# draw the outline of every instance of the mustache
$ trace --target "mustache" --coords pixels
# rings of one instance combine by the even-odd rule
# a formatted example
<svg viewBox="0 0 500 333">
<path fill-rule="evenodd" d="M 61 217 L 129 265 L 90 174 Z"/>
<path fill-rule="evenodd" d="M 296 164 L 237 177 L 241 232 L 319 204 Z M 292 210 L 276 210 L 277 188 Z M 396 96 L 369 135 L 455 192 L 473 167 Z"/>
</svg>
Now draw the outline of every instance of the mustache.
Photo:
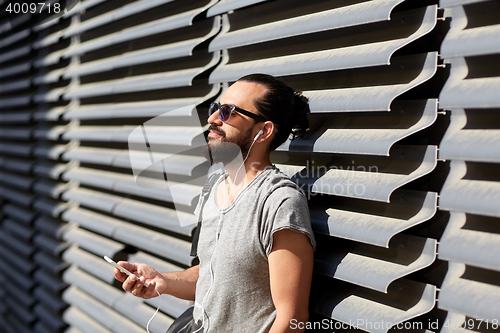
<svg viewBox="0 0 500 333">
<path fill-rule="evenodd" d="M 209 126 L 208 131 L 213 131 L 217 133 L 218 134 L 223 135 L 221 136 L 225 137 L 225 132 L 218 127 L 213 125 L 213 124 Z"/>
</svg>

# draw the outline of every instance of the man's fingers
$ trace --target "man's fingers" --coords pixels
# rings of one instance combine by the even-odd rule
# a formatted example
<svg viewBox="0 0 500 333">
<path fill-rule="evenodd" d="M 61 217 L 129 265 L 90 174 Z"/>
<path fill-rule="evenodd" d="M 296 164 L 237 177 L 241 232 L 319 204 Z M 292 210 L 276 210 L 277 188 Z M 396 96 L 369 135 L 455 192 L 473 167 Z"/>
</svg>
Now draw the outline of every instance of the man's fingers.
<svg viewBox="0 0 500 333">
<path fill-rule="evenodd" d="M 123 282 L 122 287 L 125 291 L 132 292 L 134 289 L 137 279 L 138 278 L 134 275 L 129 275 Z"/>
<path fill-rule="evenodd" d="M 137 264 L 135 263 L 131 263 L 124 261 L 119 261 L 117 264 L 121 266 L 129 271 L 133 273 L 135 272 L 137 268 Z"/>
</svg>

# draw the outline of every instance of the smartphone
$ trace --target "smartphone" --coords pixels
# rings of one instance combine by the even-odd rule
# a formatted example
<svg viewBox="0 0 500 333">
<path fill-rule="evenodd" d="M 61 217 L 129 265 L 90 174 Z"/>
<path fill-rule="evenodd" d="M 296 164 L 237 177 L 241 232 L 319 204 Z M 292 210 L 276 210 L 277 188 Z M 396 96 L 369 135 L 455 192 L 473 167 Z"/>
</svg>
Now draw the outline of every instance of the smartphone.
<svg viewBox="0 0 500 333">
<path fill-rule="evenodd" d="M 104 257 L 104 258 L 108 263 L 117 268 L 123 273 L 128 274 L 126 275 L 131 275 L 134 273 L 132 273 L 123 267 L 119 265 L 111 259 L 109 257 L 105 256 Z M 146 282 L 144 285 L 146 288 L 149 287 L 149 284 Z"/>
</svg>

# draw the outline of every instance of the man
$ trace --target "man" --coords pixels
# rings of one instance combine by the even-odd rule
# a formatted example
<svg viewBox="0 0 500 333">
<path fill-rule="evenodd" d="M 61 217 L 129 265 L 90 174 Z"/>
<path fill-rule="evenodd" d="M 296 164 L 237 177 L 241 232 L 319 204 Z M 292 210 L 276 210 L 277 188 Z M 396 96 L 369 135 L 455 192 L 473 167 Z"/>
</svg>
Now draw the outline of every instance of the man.
<svg viewBox="0 0 500 333">
<path fill-rule="evenodd" d="M 281 332 L 299 332 L 290 328 L 290 321 L 303 322 L 308 321 L 308 306 L 313 264 L 313 249 L 315 245 L 306 198 L 296 185 L 270 163 L 270 152 L 283 143 L 291 134 L 299 135 L 307 129 L 307 99 L 274 77 L 262 74 L 253 74 L 242 78 L 228 88 L 219 103 L 213 103 L 209 110 L 209 129 L 207 150 L 213 162 L 223 162 L 226 172 L 220 176 L 210 192 L 203 210 L 203 218 L 198 247 L 200 264 L 181 272 L 159 273 L 148 265 L 123 262 L 118 263 L 135 274 L 129 277 L 115 269 L 115 277 L 123 283 L 123 289 L 139 297 L 148 298 L 157 296 L 155 288 L 162 294 L 169 294 L 184 299 L 195 301 L 194 318 L 197 325 L 194 332 Z M 144 287 L 145 282 L 149 282 L 149 288 Z"/>
</svg>

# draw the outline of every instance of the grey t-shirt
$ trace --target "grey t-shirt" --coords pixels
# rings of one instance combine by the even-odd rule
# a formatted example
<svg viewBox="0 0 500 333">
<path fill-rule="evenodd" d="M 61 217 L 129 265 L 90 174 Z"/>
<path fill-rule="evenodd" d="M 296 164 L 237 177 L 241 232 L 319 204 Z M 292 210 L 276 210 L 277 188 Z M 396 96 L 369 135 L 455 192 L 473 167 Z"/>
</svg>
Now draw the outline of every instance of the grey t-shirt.
<svg viewBox="0 0 500 333">
<path fill-rule="evenodd" d="M 310 223 L 310 217 L 306 198 L 295 183 L 273 166 L 264 170 L 239 194 L 234 202 L 224 210 L 220 210 L 216 201 L 216 188 L 225 176 L 220 177 L 212 189 L 204 207 L 203 218 L 198 247 L 198 254 L 200 261 L 200 272 L 197 284 L 194 317 L 196 323 L 202 324 L 202 302 L 206 317 L 202 332 L 230 333 L 239 332 L 268 332 L 275 318 L 276 312 L 271 296 L 269 275 L 268 256 L 272 248 L 273 233 L 283 229 L 289 229 L 305 233 L 315 248 L 315 242 Z M 220 236 L 214 253 L 216 241 L 216 231 L 219 225 Z M 210 266 L 212 260 L 213 282 L 211 277 Z M 194 213 L 199 214 L 199 205 Z M 219 224 L 221 214 L 223 218 Z"/>
</svg>

